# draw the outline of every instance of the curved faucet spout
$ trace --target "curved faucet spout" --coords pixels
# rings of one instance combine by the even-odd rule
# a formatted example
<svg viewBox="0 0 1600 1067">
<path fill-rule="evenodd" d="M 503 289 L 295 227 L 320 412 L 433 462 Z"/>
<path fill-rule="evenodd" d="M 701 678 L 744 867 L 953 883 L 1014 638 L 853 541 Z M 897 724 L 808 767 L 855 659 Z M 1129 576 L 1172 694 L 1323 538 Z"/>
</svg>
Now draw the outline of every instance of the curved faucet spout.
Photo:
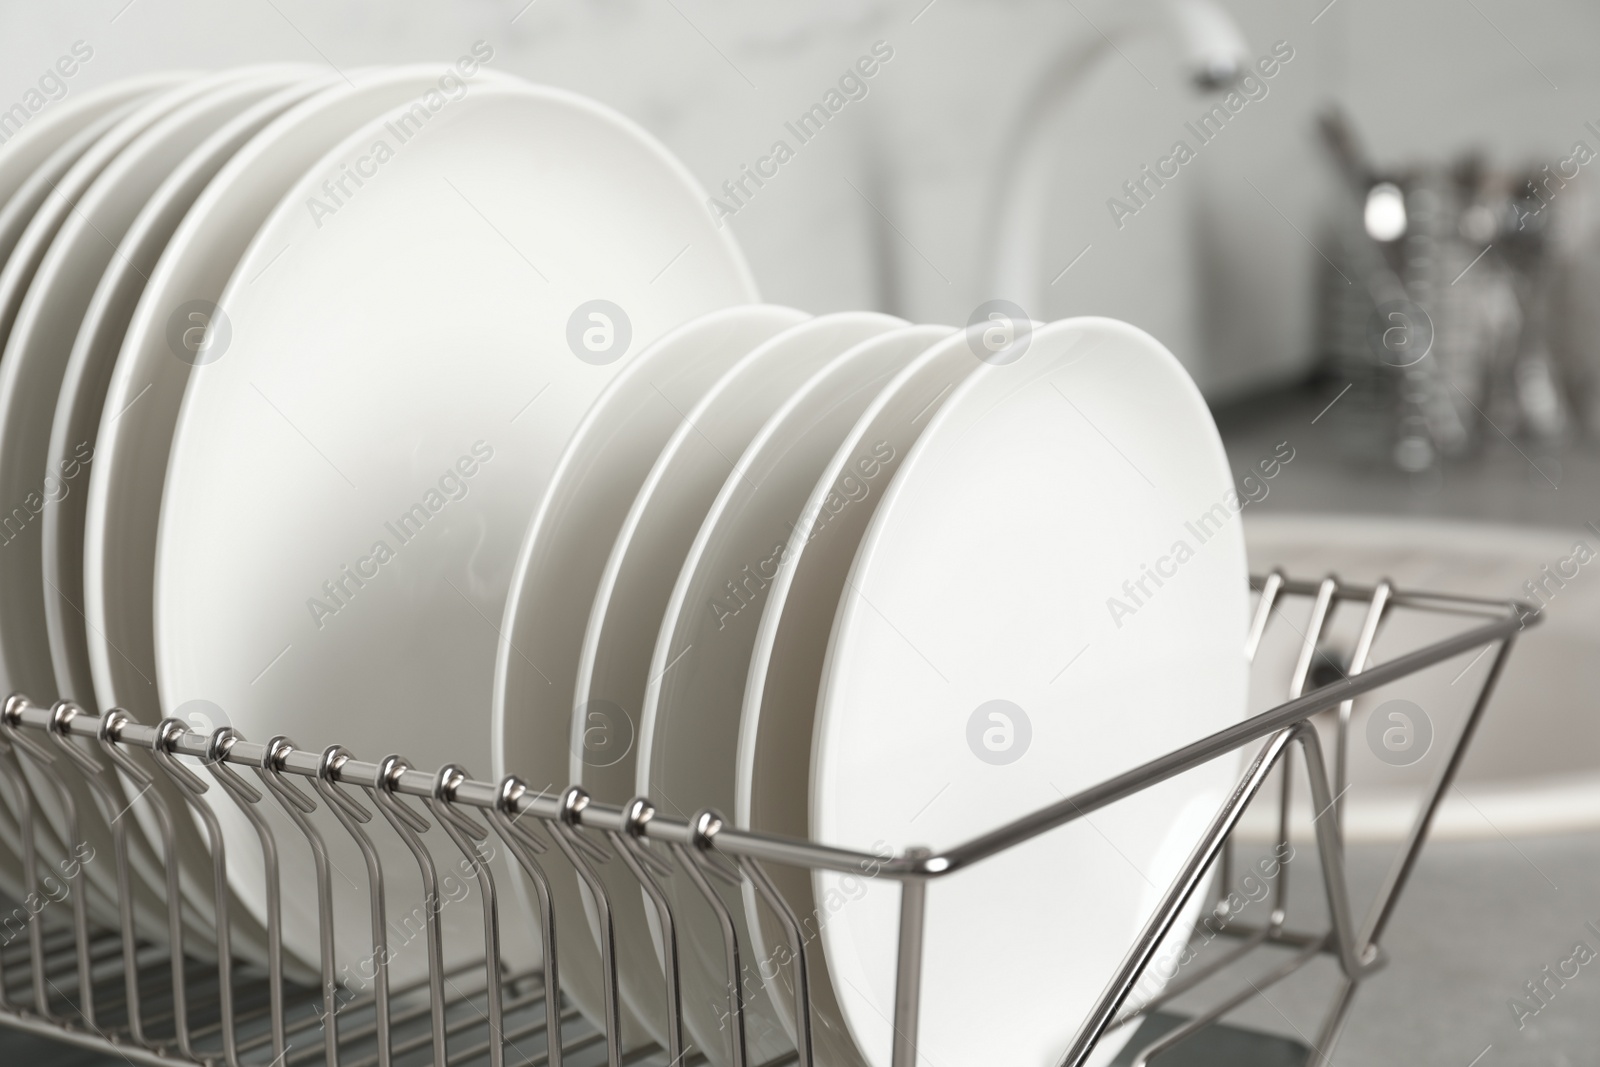
<svg viewBox="0 0 1600 1067">
<path fill-rule="evenodd" d="M 1213 0 L 1168 0 L 1138 6 L 1134 14 L 1116 25 L 1062 51 L 1045 70 L 1027 96 L 1010 133 L 997 154 L 985 224 L 987 297 L 1008 298 L 1036 317 L 1045 317 L 1041 251 L 1042 231 L 1056 158 L 1057 136 L 1063 116 L 1076 98 L 1078 89 L 1101 60 L 1122 42 L 1156 29 L 1172 35 L 1197 90 L 1211 91 L 1231 85 L 1246 68 L 1247 54 L 1245 39 L 1230 15 Z"/>
</svg>

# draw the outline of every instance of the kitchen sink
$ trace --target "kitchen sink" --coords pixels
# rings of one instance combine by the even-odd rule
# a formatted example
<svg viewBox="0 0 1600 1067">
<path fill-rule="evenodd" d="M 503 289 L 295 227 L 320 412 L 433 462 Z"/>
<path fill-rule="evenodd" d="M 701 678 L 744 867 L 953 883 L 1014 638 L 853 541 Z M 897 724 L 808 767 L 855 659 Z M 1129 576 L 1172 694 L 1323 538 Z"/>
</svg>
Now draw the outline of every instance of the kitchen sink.
<svg viewBox="0 0 1600 1067">
<path fill-rule="evenodd" d="M 1475 839 L 1570 832 L 1600 827 L 1600 716 L 1594 713 L 1600 686 L 1600 534 L 1593 528 L 1531 528 L 1456 520 L 1245 512 L 1245 533 L 1253 573 L 1280 567 L 1299 578 L 1330 574 L 1361 585 L 1387 578 L 1401 589 L 1522 600 L 1542 610 L 1545 619 L 1516 643 L 1455 781 L 1433 823 L 1434 838 Z M 1348 738 L 1349 774 L 1341 812 L 1351 840 L 1392 841 L 1402 837 L 1415 817 L 1427 784 L 1437 775 L 1495 659 L 1494 653 L 1475 650 L 1356 700 Z M 1256 713 L 1283 701 L 1309 616 L 1309 600 L 1296 597 L 1282 609 L 1290 626 L 1271 626 L 1253 665 L 1251 710 Z M 1474 623 L 1395 608 L 1380 629 L 1370 661 L 1374 664 Z M 1320 642 L 1311 685 L 1324 684 L 1345 672 L 1365 606 L 1349 605 L 1336 610 Z M 1270 784 L 1241 827 L 1240 834 L 1256 839 L 1275 832 L 1277 784 Z M 1309 839 L 1313 815 L 1302 763 L 1296 760 L 1292 819 L 1295 837 Z M 1332 712 L 1321 715 L 1319 725 L 1331 764 L 1338 720 Z"/>
</svg>

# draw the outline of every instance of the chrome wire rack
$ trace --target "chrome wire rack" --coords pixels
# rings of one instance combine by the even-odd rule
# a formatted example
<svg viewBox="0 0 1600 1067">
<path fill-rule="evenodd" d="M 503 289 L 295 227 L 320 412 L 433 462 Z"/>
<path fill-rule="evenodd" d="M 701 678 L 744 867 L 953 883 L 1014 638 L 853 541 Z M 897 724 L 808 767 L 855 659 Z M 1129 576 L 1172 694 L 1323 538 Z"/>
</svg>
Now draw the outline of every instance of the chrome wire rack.
<svg viewBox="0 0 1600 1067">
<path fill-rule="evenodd" d="M 670 1064 L 705 1062 L 685 1041 L 673 916 L 659 880 L 682 868 L 721 918 L 727 974 L 728 1046 L 718 1058 L 747 1067 L 743 970 L 750 958 L 707 875 L 749 882 L 787 926 L 794 969 L 795 1049 L 772 1064 L 813 1064 L 806 938 L 765 871 L 770 864 L 850 873 L 868 863 L 901 885 L 892 1065 L 914 1067 L 923 966 L 922 939 L 927 898 L 940 879 L 1211 760 L 1249 747 L 1247 767 L 1062 1054 L 1061 1065 L 1081 1065 L 1107 1032 L 1130 1025 L 1197 987 L 1218 986 L 1213 1004 L 1150 1042 L 1123 1051 L 1138 1064 L 1166 1053 L 1318 957 L 1332 957 L 1340 977 L 1309 1059 L 1330 1057 L 1359 985 L 1383 965 L 1382 939 L 1443 795 L 1458 769 L 1516 637 L 1539 616 L 1525 604 L 1348 585 L 1335 578 L 1299 582 L 1276 572 L 1251 580 L 1258 597 L 1246 650 L 1253 657 L 1274 619 L 1294 628 L 1299 651 L 1283 704 L 942 852 L 913 848 L 891 858 L 738 830 L 710 810 L 688 821 L 667 817 L 642 798 L 620 808 L 593 802 L 580 788 L 536 795 L 514 776 L 497 783 L 472 780 L 454 764 L 426 773 L 396 757 L 366 763 L 340 747 L 308 752 L 280 737 L 256 744 L 229 728 L 199 734 L 175 718 L 143 726 L 118 709 L 97 717 L 66 701 L 47 708 L 13 695 L 0 713 L 0 784 L 17 813 L 27 900 L 18 903 L 0 949 L 0 1024 L 145 1064 L 302 1064 L 385 1067 L 395 1063 Z M 1354 697 L 1478 649 L 1494 655 L 1368 913 L 1358 922 L 1351 909 L 1339 812 Z M 1277 879 L 1268 922 L 1223 922 L 1217 932 L 1234 940 L 1226 952 L 1192 966 L 1143 1003 L 1131 996 L 1187 901 L 1214 871 L 1223 892 L 1208 914 L 1225 915 L 1234 828 L 1275 767 L 1284 766 L 1277 813 L 1280 847 L 1288 848 L 1289 748 L 1298 746 L 1319 817 L 1313 821 L 1329 916 L 1325 929 L 1297 929 L 1287 922 L 1286 879 Z M 139 937 L 134 916 L 127 822 L 100 803 L 117 773 L 140 784 L 168 775 L 203 821 L 208 808 L 197 797 L 214 782 L 250 818 L 259 838 L 211 846 L 219 904 L 209 916 L 218 946 L 211 962 L 183 952 L 185 929 L 173 856 L 182 836 L 201 834 L 198 821 L 172 809 L 152 790 L 167 881 L 166 940 Z M 431 950 L 425 981 L 390 982 L 383 886 L 368 805 L 381 811 L 391 831 L 414 843 L 433 819 L 476 879 L 486 947 L 480 960 L 448 966 Z M 659 912 L 669 1033 L 665 1047 L 624 1041 L 609 903 L 593 864 L 613 858 L 625 864 Z M 548 878 L 540 862 L 552 844 L 588 885 L 598 913 L 605 1017 L 590 1024 L 564 996 Z M 252 965 L 232 951 L 240 918 L 226 906 L 227 864 L 253 848 L 265 874 L 267 965 Z M 51 850 L 87 848 L 83 821 L 97 819 L 114 845 L 120 928 L 102 928 L 88 919 L 84 865 Z M 287 978 L 280 904 L 290 892 L 318 899 L 320 985 Z M 1458 632 L 1373 664 L 1373 640 L 1395 611 L 1420 611 L 1461 624 Z M 335 920 L 371 923 L 375 968 L 370 987 L 355 994 L 333 969 Z M 370 915 L 333 915 L 328 849 L 354 846 L 368 866 Z M 279 844 L 261 810 L 281 806 L 317 859 L 318 885 L 280 885 Z M 1336 609 L 1360 612 L 1360 637 L 1336 680 L 1307 692 L 1321 640 Z M 499 840 L 536 891 L 537 908 L 526 914 L 496 886 L 485 845 Z M 500 933 L 513 923 L 538 933 L 544 966 L 520 974 L 502 963 Z M 1222 972 L 1269 945 L 1292 953 L 1288 960 L 1229 991 Z M 45 791 L 73 831 L 58 845 L 40 827 Z M 308 817 L 321 801 L 348 837 L 330 841 Z M 1331 767 L 1314 723 L 1319 718 L 1338 738 Z M 95 792 L 96 805 L 73 805 L 73 774 Z M 426 916 L 431 949 L 441 936 L 437 893 Z M 1309 603 L 1304 629 L 1283 610 L 1291 599 Z"/>
</svg>

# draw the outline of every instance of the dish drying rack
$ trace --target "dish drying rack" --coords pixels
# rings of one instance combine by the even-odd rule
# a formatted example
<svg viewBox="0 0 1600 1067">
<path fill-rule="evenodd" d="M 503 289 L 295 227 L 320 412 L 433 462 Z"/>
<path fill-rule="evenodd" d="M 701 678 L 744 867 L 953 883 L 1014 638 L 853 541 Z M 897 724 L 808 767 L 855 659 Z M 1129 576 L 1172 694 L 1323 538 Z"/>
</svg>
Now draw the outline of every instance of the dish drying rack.
<svg viewBox="0 0 1600 1067">
<path fill-rule="evenodd" d="M 118 709 L 97 717 L 66 701 L 47 708 L 13 695 L 0 712 L 0 784 L 17 804 L 27 887 L 57 863 L 35 834 L 40 788 L 53 787 L 78 842 L 81 820 L 106 814 L 73 806 L 62 776 L 81 775 L 98 791 L 116 770 L 141 783 L 153 772 L 172 776 L 202 821 L 210 813 L 198 795 L 214 782 L 250 819 L 260 837 L 212 849 L 217 881 L 216 962 L 204 963 L 135 936 L 125 819 L 108 819 L 115 852 L 121 929 L 98 929 L 88 921 L 81 863 L 64 880 L 70 907 L 27 908 L 26 944 L 0 948 L 0 1024 L 142 1064 L 293 1065 L 319 1061 L 331 1067 L 390 1067 L 390 1063 L 688 1065 L 706 1061 L 685 1043 L 674 918 L 659 881 L 675 866 L 686 872 L 720 920 L 727 975 L 728 1063 L 748 1067 L 742 959 L 749 958 L 714 881 L 749 882 L 787 929 L 794 966 L 795 1049 L 763 1067 L 812 1064 L 806 938 L 765 871 L 770 863 L 849 873 L 871 865 L 901 885 L 891 1065 L 916 1067 L 925 902 L 940 879 L 1208 761 L 1253 745 L 1247 767 L 1060 1057 L 1062 1067 L 1081 1065 L 1105 1033 L 1135 1023 L 1190 989 L 1222 983 L 1222 971 L 1265 945 L 1290 950 L 1293 956 L 1145 1045 L 1123 1050 L 1139 1066 L 1177 1046 L 1320 956 L 1337 962 L 1339 982 L 1308 1057 L 1314 1065 L 1330 1057 L 1359 986 L 1385 963 L 1380 944 L 1444 793 L 1452 782 L 1518 634 L 1539 616 L 1524 603 L 1347 585 L 1334 578 L 1295 581 L 1277 570 L 1250 582 L 1259 595 L 1246 645 L 1251 657 L 1288 599 L 1311 602 L 1286 702 L 942 852 L 913 847 L 892 858 L 739 830 L 708 810 L 687 821 L 661 815 L 643 798 L 619 808 L 594 802 L 579 788 L 536 795 L 514 776 L 497 783 L 472 780 L 454 764 L 426 773 L 395 757 L 365 763 L 337 745 L 319 753 L 296 748 L 284 737 L 256 744 L 227 727 L 202 735 L 175 718 L 143 726 Z M 1480 648 L 1494 657 L 1458 734 L 1447 748 L 1385 881 L 1360 923 L 1350 909 L 1340 817 L 1354 697 Z M 1218 932 L 1236 942 L 1217 958 L 1198 962 L 1146 1002 L 1129 999 L 1185 904 L 1215 867 L 1222 893 L 1211 913 L 1224 915 L 1233 859 L 1230 834 L 1275 767 L 1284 765 L 1277 823 L 1280 852 L 1289 846 L 1290 747 L 1299 747 L 1318 814 L 1314 825 L 1330 921 L 1324 930 L 1288 926 L 1286 878 L 1274 879 L 1268 922 L 1227 921 Z M 426 829 L 421 803 L 470 866 L 484 923 L 484 959 L 448 970 L 433 951 L 425 981 L 403 988 L 389 981 L 382 871 L 371 834 Z M 593 864 L 623 862 L 653 902 L 661 926 L 667 1045 L 624 1046 L 608 894 Z M 598 912 L 605 1006 L 601 1027 L 591 1026 L 561 993 L 561 959 L 540 854 L 553 844 L 588 886 Z M 352 1000 L 334 973 L 329 844 L 307 815 L 321 802 L 329 807 L 367 863 L 375 968 L 370 991 Z M 501 964 L 499 932 L 511 897 L 498 895 L 484 848 L 500 841 L 537 892 L 543 968 L 519 974 Z M 247 847 L 261 850 L 266 881 L 268 964 L 264 969 L 231 957 L 225 855 Z M 322 952 L 320 989 L 285 980 L 280 905 L 286 892 L 317 894 Z M 1463 630 L 1375 665 L 1368 662 L 1381 622 L 1396 608 L 1457 618 Z M 279 805 L 304 835 L 319 866 L 318 886 L 281 886 L 274 833 L 257 808 Z M 1362 609 L 1361 634 L 1338 680 L 1306 692 L 1330 616 L 1341 604 Z M 200 833 L 197 819 L 158 811 L 167 876 L 169 945 L 184 944 L 174 869 L 178 835 Z M 1336 716 L 1336 751 L 1330 768 L 1313 716 Z M 432 948 L 440 935 L 437 892 L 427 919 Z M 210 783 L 176 756 L 202 760 Z M 389 829 L 369 822 L 369 805 L 385 814 Z M 468 994 L 451 979 L 473 977 Z"/>
</svg>

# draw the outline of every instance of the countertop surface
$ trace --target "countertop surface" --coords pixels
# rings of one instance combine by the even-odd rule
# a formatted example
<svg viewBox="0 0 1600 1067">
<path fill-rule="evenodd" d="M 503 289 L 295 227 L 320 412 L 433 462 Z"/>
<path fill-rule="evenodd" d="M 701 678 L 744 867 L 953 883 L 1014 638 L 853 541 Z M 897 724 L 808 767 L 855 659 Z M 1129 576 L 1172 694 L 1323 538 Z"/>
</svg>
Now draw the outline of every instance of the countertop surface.
<svg viewBox="0 0 1600 1067">
<path fill-rule="evenodd" d="M 1382 942 L 1391 962 L 1358 992 L 1333 1061 L 1344 1065 L 1446 1065 L 1450 1067 L 1539 1067 L 1600 1064 L 1600 932 L 1600 834 L 1502 838 L 1486 825 L 1484 840 L 1427 843 Z M 1227 1017 L 1230 1024 L 1313 1043 L 1339 977 L 1333 960 L 1323 958 Z M 1290 926 L 1321 930 L 1325 912 L 1315 847 L 1299 845 L 1290 866 Z M 1353 911 L 1362 916 L 1395 853 L 1392 846 L 1363 845 L 1348 848 Z M 1174 1014 L 1194 1014 L 1289 959 L 1287 951 L 1272 950 L 1227 972 L 1226 985 L 1179 997 Z M 1561 986 L 1550 982 L 1544 1003 L 1532 999 L 1525 985 L 1570 959 L 1580 941 L 1596 954 Z M 1247 906 L 1242 921 L 1259 919 Z M 1523 1012 L 1512 1011 L 1512 1001 L 1526 1005 Z M 1228 945 L 1220 938 L 1207 948 Z"/>
<path fill-rule="evenodd" d="M 1237 480 L 1242 478 L 1284 443 L 1294 450 L 1294 460 L 1267 484 L 1268 495 L 1248 507 L 1262 511 L 1395 515 L 1579 528 L 1592 521 L 1600 526 L 1600 446 L 1582 440 L 1547 450 L 1506 438 L 1480 419 L 1481 441 L 1473 455 L 1424 474 L 1406 475 L 1380 459 L 1361 458 L 1362 412 L 1350 393 L 1341 396 L 1339 383 L 1286 390 L 1217 408 L 1216 416 Z"/>
</svg>

